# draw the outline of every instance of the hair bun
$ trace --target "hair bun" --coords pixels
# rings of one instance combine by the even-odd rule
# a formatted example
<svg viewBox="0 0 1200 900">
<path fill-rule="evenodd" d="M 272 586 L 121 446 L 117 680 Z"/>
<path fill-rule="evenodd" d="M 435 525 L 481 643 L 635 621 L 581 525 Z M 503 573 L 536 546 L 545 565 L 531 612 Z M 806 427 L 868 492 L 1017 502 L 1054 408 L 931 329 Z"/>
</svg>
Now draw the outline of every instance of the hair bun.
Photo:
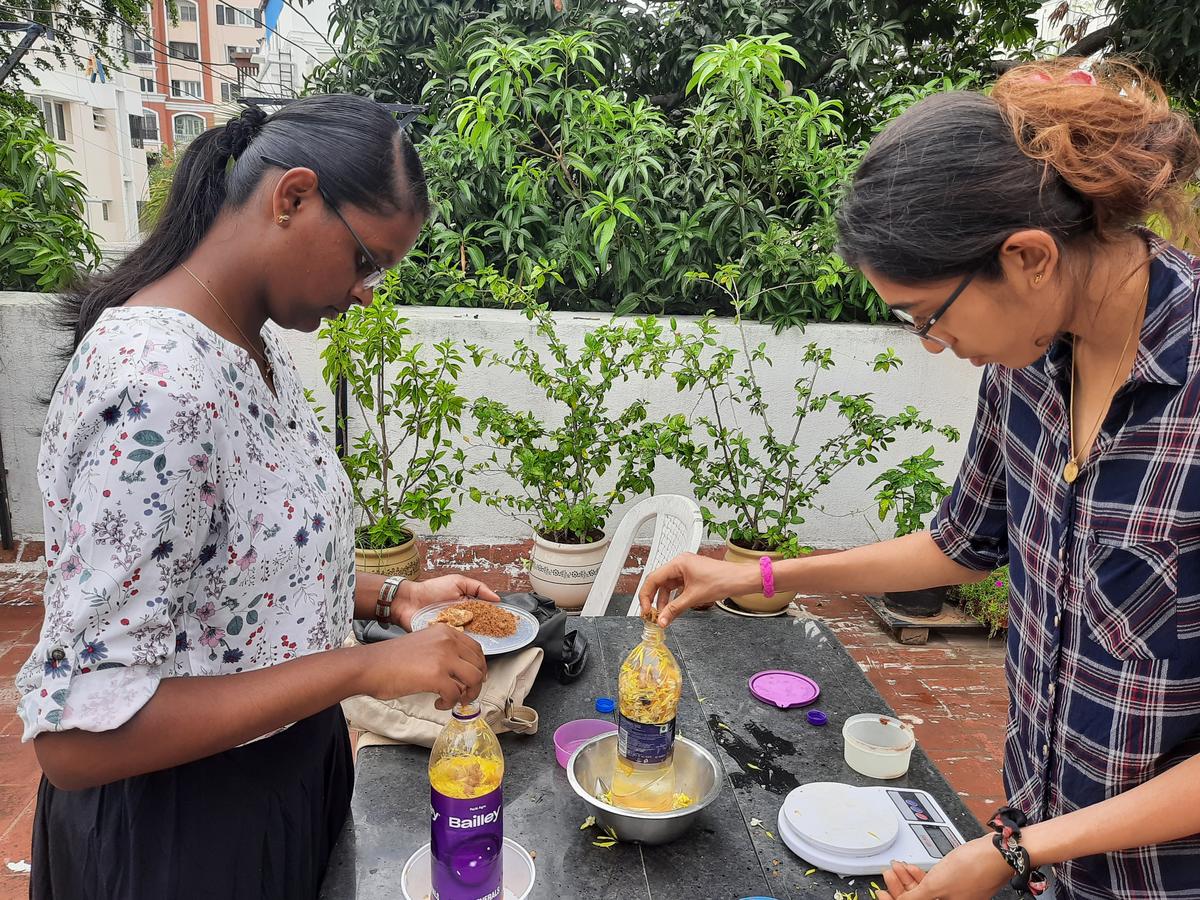
<svg viewBox="0 0 1200 900">
<path fill-rule="evenodd" d="M 1063 59 L 1024 64 L 1011 70 L 998 80 L 991 95 L 1010 124 L 1018 146 L 1024 154 L 1054 169 L 1073 189 L 1092 202 L 1098 229 L 1103 235 L 1140 223 L 1157 214 L 1193 230 L 1195 220 L 1186 186 L 1200 166 L 1200 137 L 1189 117 L 1173 109 L 1161 85 L 1132 65 L 1113 58 L 1094 65 L 1092 73 L 1079 71 L 1079 59 Z"/>
<path fill-rule="evenodd" d="M 252 141 L 261 131 L 267 119 L 267 115 L 258 106 L 247 106 L 240 115 L 227 121 L 218 140 L 218 148 L 232 158 L 240 158 Z"/>
</svg>

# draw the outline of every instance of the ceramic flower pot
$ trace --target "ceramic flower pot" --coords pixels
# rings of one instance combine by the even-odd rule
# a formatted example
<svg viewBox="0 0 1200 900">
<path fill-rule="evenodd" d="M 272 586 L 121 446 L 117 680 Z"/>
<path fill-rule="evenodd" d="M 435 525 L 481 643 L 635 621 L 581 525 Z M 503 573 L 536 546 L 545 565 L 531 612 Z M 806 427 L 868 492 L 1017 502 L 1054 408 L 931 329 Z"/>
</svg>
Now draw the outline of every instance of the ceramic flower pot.
<svg viewBox="0 0 1200 900">
<path fill-rule="evenodd" d="M 730 597 L 738 606 L 750 612 L 767 613 L 776 613 L 786 608 L 795 597 L 797 592 L 785 592 L 777 590 L 772 598 L 767 599 L 761 592 L 752 594 L 740 595 Z M 761 557 L 766 556 L 775 561 L 785 558 L 781 553 L 756 551 L 741 547 L 727 540 L 725 557 L 726 561 L 758 567 Z"/>
<path fill-rule="evenodd" d="M 571 614 L 578 614 L 584 605 L 609 545 L 609 538 L 605 537 L 595 542 L 579 544 L 558 543 L 536 535 L 531 553 L 529 576 L 534 591 L 553 600 L 557 607 Z"/>
<path fill-rule="evenodd" d="M 380 550 L 355 548 L 356 567 L 361 570 L 382 575 L 402 575 L 412 580 L 417 580 L 420 574 L 421 562 L 415 537 L 411 537 L 405 542 L 397 546 Z"/>
</svg>

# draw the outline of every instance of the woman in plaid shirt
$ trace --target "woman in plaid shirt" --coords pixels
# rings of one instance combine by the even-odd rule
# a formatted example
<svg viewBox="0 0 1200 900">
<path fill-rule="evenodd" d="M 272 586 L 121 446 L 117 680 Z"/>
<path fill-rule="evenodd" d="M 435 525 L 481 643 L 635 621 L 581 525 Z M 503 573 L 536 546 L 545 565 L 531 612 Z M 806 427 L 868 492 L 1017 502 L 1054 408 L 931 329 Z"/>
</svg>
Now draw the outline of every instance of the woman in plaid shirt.
<svg viewBox="0 0 1200 900">
<path fill-rule="evenodd" d="M 984 368 L 975 430 L 956 484 L 928 531 L 850 551 L 776 563 L 773 578 L 781 591 L 871 593 L 977 581 L 1009 562 L 1012 586 L 1007 664 L 1010 704 L 1004 771 L 1009 802 L 1029 819 L 1019 841 L 1034 866 L 1053 866 L 1059 898 L 1200 898 L 1200 260 L 1145 230 L 1151 219 L 1182 243 L 1197 240 L 1196 213 L 1185 187 L 1200 169 L 1200 140 L 1189 118 L 1171 109 L 1160 87 L 1137 70 L 1111 63 L 1090 74 L 1067 62 L 1021 66 L 1001 78 L 991 93 L 955 92 L 929 98 L 904 113 L 874 140 L 839 211 L 842 253 L 865 273 L 892 310 L 931 352 L 949 351 Z M 987 836 L 958 848 L 926 875 L 900 864 L 885 874 L 891 898 L 952 900 L 991 897 L 1015 875 Z M 686 608 L 761 589 L 756 569 L 686 555 L 650 576 L 641 595 L 645 609 L 658 600 L 664 625 Z"/>
</svg>

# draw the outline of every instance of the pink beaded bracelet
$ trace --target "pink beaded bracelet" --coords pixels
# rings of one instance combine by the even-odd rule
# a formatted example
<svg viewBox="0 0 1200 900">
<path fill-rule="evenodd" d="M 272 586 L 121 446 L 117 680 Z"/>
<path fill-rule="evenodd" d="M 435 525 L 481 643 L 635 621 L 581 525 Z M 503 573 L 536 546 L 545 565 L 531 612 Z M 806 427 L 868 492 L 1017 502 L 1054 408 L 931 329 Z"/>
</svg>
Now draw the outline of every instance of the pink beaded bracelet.
<svg viewBox="0 0 1200 900">
<path fill-rule="evenodd" d="M 775 591 L 772 562 L 771 558 L 767 556 L 762 556 L 759 561 L 763 588 L 762 593 L 765 598 L 773 598 Z"/>
</svg>

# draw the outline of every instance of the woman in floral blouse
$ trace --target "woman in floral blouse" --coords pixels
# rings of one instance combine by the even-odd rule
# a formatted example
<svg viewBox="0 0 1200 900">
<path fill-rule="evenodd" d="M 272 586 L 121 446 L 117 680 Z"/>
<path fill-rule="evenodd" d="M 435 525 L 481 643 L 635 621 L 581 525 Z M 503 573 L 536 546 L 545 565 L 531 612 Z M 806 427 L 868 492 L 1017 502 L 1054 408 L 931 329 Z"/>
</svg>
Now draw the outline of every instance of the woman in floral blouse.
<svg viewBox="0 0 1200 900">
<path fill-rule="evenodd" d="M 478 643 L 442 626 L 377 644 L 342 649 L 352 618 L 374 616 L 382 578 L 356 574 L 349 482 L 319 426 L 277 327 L 309 331 L 357 303 L 369 304 L 380 275 L 408 252 L 429 210 L 421 165 L 410 142 L 384 107 L 360 98 L 334 95 L 297 100 L 270 117 L 253 109 L 192 141 L 179 162 L 168 201 L 154 233 L 114 269 L 83 285 L 65 301 L 75 348 L 52 398 L 38 462 L 48 547 L 45 619 L 39 643 L 18 678 L 25 740 L 32 740 L 45 774 L 38 792 L 31 894 L 37 900 L 161 900 L 169 898 L 314 898 L 348 808 L 352 779 L 349 739 L 338 702 L 355 693 L 385 698 L 434 691 L 441 709 L 477 695 L 486 667 Z M 486 587 L 465 577 L 401 584 L 390 617 L 403 627 L 423 604 L 469 596 L 497 599 Z"/>
<path fill-rule="evenodd" d="M 1094 75 L 1075 68 L 1077 61 L 1019 67 L 1001 78 L 990 94 L 955 92 L 933 97 L 905 112 L 874 140 L 838 213 L 843 254 L 866 274 L 893 312 L 934 352 L 948 350 L 984 368 L 975 428 L 956 484 L 928 531 L 837 554 L 785 561 L 773 567 L 776 587 L 807 592 L 874 593 L 977 581 L 1007 561 L 1012 569 L 1006 674 L 1011 698 L 1003 769 L 1008 801 L 1030 824 L 1004 856 L 987 836 L 955 849 L 926 875 L 901 864 L 886 873 L 884 900 L 972 900 L 989 897 L 1029 867 L 1053 866 L 1059 899 L 1200 898 L 1200 260 L 1145 230 L 1152 216 L 1181 240 L 1197 241 L 1197 211 L 1187 186 L 1200 167 L 1200 136 L 1145 74 L 1111 63 Z M 661 598 L 664 624 L 689 607 L 758 588 L 758 570 L 685 556 L 646 579 L 643 607 Z"/>
</svg>

